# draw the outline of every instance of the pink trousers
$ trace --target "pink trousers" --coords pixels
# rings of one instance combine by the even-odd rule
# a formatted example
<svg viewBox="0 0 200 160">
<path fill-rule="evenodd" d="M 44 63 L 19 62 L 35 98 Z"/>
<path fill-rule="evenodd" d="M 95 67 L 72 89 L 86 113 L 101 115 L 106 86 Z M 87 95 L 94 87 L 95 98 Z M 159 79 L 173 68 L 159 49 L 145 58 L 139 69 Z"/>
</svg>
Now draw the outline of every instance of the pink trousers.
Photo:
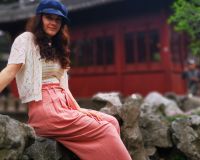
<svg viewBox="0 0 200 160">
<path fill-rule="evenodd" d="M 86 115 L 77 110 L 75 105 L 71 99 L 68 93 L 57 84 L 45 84 L 42 88 L 42 100 L 37 102 L 33 101 L 28 104 L 29 112 L 28 110 L 29 119 L 28 123 L 35 129 L 37 135 L 45 137 L 52 138 L 61 143 L 67 148 L 74 152 L 81 160 L 132 160 L 128 152 L 120 138 L 119 131 L 119 125 L 116 119 L 112 116 L 103 113 L 97 112 L 97 114 L 101 117 L 102 121 L 97 121 L 97 120 Z"/>
</svg>

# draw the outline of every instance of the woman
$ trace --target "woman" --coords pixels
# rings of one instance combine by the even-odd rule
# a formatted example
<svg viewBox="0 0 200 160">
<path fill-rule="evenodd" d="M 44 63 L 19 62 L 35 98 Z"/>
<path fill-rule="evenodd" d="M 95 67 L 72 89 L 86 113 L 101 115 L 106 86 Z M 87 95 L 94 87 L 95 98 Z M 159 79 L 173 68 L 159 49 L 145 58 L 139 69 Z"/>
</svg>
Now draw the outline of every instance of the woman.
<svg viewBox="0 0 200 160">
<path fill-rule="evenodd" d="M 113 117 L 99 112 L 80 108 L 69 91 L 67 84 L 67 71 L 69 67 L 69 58 L 67 54 L 67 48 L 69 44 L 69 38 L 66 25 L 68 24 L 67 10 L 63 4 L 56 0 L 42 0 L 36 10 L 36 16 L 29 21 L 28 26 L 28 31 L 23 33 L 16 38 L 12 46 L 10 55 L 7 66 L 0 74 L 0 91 L 1 91 L 16 77 L 17 86 L 22 103 L 27 103 L 28 105 L 29 124 L 35 129 L 37 135 L 52 138 L 58 141 L 71 150 L 83 160 L 102 160 L 102 156 L 104 160 L 132 160 L 128 152 L 122 142 L 119 135 L 120 132 L 117 120 Z"/>
</svg>

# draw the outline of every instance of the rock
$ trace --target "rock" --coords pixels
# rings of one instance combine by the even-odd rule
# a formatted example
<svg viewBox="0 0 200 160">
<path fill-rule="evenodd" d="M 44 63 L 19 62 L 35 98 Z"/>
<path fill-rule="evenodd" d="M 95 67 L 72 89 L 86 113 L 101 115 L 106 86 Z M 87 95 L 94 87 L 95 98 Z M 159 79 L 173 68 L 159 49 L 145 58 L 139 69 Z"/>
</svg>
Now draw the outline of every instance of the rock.
<svg viewBox="0 0 200 160">
<path fill-rule="evenodd" d="M 172 92 L 167 92 L 164 94 L 164 98 L 165 97 L 168 99 L 172 100 L 177 104 L 179 108 L 182 106 L 182 103 L 186 96 L 184 95 L 177 95 L 176 93 Z"/>
<path fill-rule="evenodd" d="M 74 154 L 70 151 L 64 147 L 59 143 L 54 140 L 41 137 L 37 137 L 34 144 L 33 144 L 27 148 L 26 149 L 23 155 L 23 159 L 21 160 L 79 160 L 79 158 Z"/>
<path fill-rule="evenodd" d="M 196 115 L 193 115 L 188 118 L 182 119 L 178 119 L 171 123 L 172 131 L 172 135 L 173 141 L 176 145 L 178 149 L 184 153 L 190 160 L 199 160 L 200 158 L 200 117 Z"/>
<path fill-rule="evenodd" d="M 200 110 L 199 106 L 200 102 L 200 97 L 182 97 L 172 93 L 169 93 L 164 96 L 156 92 L 152 92 L 144 98 L 138 94 L 133 94 L 123 100 L 119 93 L 115 92 L 109 93 L 99 93 L 94 96 L 92 100 L 84 102 L 85 106 L 89 106 L 92 104 L 97 110 L 101 108 L 102 112 L 115 116 L 121 125 L 121 133 L 122 139 L 130 154 L 134 160 L 145 160 L 152 159 L 157 160 L 166 159 L 170 160 L 175 159 L 200 160 Z M 29 126 L 23 123 L 21 123 L 7 116 L 0 115 L 0 160 L 76 160 L 80 160 L 77 156 L 57 142 L 55 140 L 36 136 L 33 129 Z M 5 107 L 7 104 L 4 99 L 0 99 L 0 103 L 5 106 L 1 111 L 6 111 Z M 17 107 L 18 112 L 23 113 L 22 117 L 26 114 L 26 110 L 22 111 Z M 11 107 L 15 103 L 9 103 Z M 179 109 L 183 107 L 183 111 Z M 20 106 L 20 102 L 19 104 L 16 106 Z"/>
<path fill-rule="evenodd" d="M 106 104 L 100 111 L 108 114 L 113 115 L 116 117 L 121 117 L 116 119 L 120 120 L 119 119 L 123 121 L 122 123 L 121 130 L 122 139 L 124 142 L 131 156 L 134 160 L 147 160 L 148 158 L 145 151 L 143 144 L 142 135 L 141 135 L 138 123 L 140 114 L 140 106 L 142 102 L 142 97 L 139 95 L 134 94 L 129 97 L 125 100 L 124 104 L 121 103 L 120 94 L 115 92 L 113 93 L 100 93 L 94 96 L 93 100 L 103 101 L 107 103 Z"/>
<path fill-rule="evenodd" d="M 191 109 L 188 111 L 184 113 L 187 115 L 200 115 L 200 107 L 195 109 Z"/>
<path fill-rule="evenodd" d="M 54 140 L 46 138 L 38 137 L 36 136 L 33 128 L 28 125 L 25 124 L 17 121 L 13 119 L 8 116 L 2 115 L 0 115 L 0 160 L 79 160 L 79 158 L 73 153 Z"/>
<path fill-rule="evenodd" d="M 95 101 L 101 101 L 106 102 L 106 104 L 103 108 L 102 107 L 100 111 L 111 115 L 116 115 L 118 114 L 118 110 L 120 109 L 122 105 L 120 97 L 120 94 L 117 92 L 112 92 L 110 93 L 99 93 L 95 95 L 94 95 L 92 99 Z"/>
<path fill-rule="evenodd" d="M 156 147 L 146 146 L 145 149 L 148 156 L 152 156 L 155 155 L 157 150 Z"/>
<path fill-rule="evenodd" d="M 24 149 L 32 143 L 34 142 L 35 137 L 35 133 L 33 129 L 27 125 L 19 122 L 9 117 L 4 115 L 0 115 L 0 159 L 3 160 L 16 160 L 21 159 Z"/>
<path fill-rule="evenodd" d="M 158 111 L 163 112 L 160 114 L 164 114 L 166 116 L 171 116 L 179 114 L 184 114 L 183 112 L 174 101 L 166 98 L 157 92 L 152 92 L 150 93 L 145 97 L 144 102 L 145 103 L 149 106 L 148 109 L 149 111 L 147 112 L 152 113 L 150 112 L 154 113 Z"/>
<path fill-rule="evenodd" d="M 121 106 L 122 104 L 120 98 L 120 93 L 118 92 L 111 92 L 109 93 L 99 93 L 95 95 L 94 95 L 92 99 L 94 100 L 105 101 L 110 103 L 107 105 Z"/>
<path fill-rule="evenodd" d="M 163 148 L 167 148 L 172 147 L 172 143 L 170 135 L 170 123 L 163 118 L 157 115 L 144 114 L 140 119 L 140 130 L 141 130 L 145 146 L 147 146 L 147 148 L 158 147 Z"/>
<path fill-rule="evenodd" d="M 190 110 L 194 110 L 199 108 L 200 106 L 200 98 L 195 96 L 191 96 L 193 97 L 185 97 L 182 101 L 181 107 L 183 111 L 188 112 L 190 112 Z"/>
<path fill-rule="evenodd" d="M 82 106 L 80 107 L 88 109 L 97 110 L 98 111 L 106 105 L 106 102 L 104 101 L 93 100 L 92 98 L 77 98 L 76 101 L 78 102 L 79 106 Z"/>
<path fill-rule="evenodd" d="M 142 102 L 142 97 L 139 95 L 133 94 L 125 100 L 125 102 L 122 106 L 122 108 L 120 108 L 119 115 L 122 119 L 123 120 L 123 124 L 121 128 L 122 139 L 125 143 L 130 154 L 133 160 L 147 160 L 148 158 L 146 155 L 146 151 L 145 151 L 143 142 L 142 135 L 139 128 L 140 107 L 140 106 Z"/>
<path fill-rule="evenodd" d="M 45 159 L 52 160 L 58 160 L 62 157 L 61 153 L 59 149 L 57 149 L 58 147 L 58 143 L 55 141 L 48 139 L 40 137 L 37 137 L 35 143 L 30 146 L 31 147 L 26 148 L 26 149 L 23 156 L 23 160 L 41 160 L 47 160 Z"/>
</svg>

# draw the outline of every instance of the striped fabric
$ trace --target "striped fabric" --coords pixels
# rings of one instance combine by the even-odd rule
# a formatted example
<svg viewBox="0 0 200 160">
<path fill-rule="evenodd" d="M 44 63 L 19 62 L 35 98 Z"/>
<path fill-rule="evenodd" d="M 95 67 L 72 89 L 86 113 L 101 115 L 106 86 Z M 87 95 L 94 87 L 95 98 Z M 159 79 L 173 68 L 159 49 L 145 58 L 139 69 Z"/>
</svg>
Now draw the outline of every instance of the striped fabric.
<svg viewBox="0 0 200 160">
<path fill-rule="evenodd" d="M 60 62 L 56 62 L 50 61 L 46 62 L 45 60 L 42 60 L 42 83 L 58 83 L 63 75 L 64 71 L 64 69 L 62 69 L 60 64 L 58 63 Z"/>
</svg>

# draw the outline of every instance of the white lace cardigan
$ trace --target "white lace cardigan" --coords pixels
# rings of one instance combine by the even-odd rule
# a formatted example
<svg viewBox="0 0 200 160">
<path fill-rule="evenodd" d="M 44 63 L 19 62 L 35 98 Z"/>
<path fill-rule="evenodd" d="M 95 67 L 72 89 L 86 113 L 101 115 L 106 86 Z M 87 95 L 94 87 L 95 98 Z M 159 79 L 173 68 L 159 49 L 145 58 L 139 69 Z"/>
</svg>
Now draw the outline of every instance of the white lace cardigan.
<svg viewBox="0 0 200 160">
<path fill-rule="evenodd" d="M 18 64 L 22 63 L 23 65 L 20 70 L 16 75 L 16 81 L 19 94 L 22 103 L 26 103 L 32 101 L 37 101 L 42 100 L 42 63 L 40 59 L 39 48 L 38 46 L 34 44 L 34 39 L 33 41 L 34 35 L 30 32 L 24 32 L 15 39 L 13 43 L 11 48 L 11 52 L 8 60 L 8 64 Z M 68 89 L 68 79 L 67 72 L 66 70 L 61 78 L 60 82 L 61 88 Z"/>
</svg>

